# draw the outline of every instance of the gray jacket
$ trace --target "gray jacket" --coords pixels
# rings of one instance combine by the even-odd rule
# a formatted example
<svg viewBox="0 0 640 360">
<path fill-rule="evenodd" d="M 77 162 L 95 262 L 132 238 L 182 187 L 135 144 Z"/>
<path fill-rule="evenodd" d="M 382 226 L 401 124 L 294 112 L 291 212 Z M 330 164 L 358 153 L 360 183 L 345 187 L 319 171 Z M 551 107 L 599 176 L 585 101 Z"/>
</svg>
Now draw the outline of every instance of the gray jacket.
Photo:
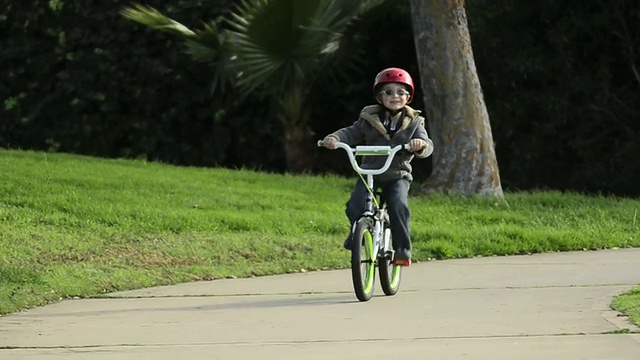
<svg viewBox="0 0 640 360">
<path fill-rule="evenodd" d="M 393 136 L 389 134 L 382 122 L 387 117 L 385 108 L 380 105 L 373 105 L 363 108 L 357 120 L 350 126 L 338 130 L 330 135 L 351 146 L 362 145 L 388 145 L 393 146 L 406 144 L 412 139 L 422 139 L 427 143 L 427 147 L 418 153 L 414 153 L 404 150 L 398 152 L 388 170 L 384 173 L 375 177 L 377 182 L 386 182 L 404 178 L 410 181 L 414 180 L 411 174 L 412 168 L 410 163 L 414 157 L 424 158 L 431 154 L 433 145 L 425 128 L 425 118 L 420 115 L 420 111 L 404 106 L 406 116 L 399 121 L 400 126 Z M 363 158 L 361 168 L 381 168 L 386 160 L 386 156 L 368 156 Z"/>
</svg>

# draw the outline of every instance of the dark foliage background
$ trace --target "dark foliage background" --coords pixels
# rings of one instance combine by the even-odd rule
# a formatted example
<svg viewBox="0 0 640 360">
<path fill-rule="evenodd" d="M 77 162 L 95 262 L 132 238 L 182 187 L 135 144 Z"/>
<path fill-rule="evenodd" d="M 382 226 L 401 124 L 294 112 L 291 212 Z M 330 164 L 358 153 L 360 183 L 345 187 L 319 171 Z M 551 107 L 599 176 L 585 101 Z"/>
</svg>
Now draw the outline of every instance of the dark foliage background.
<svg viewBox="0 0 640 360">
<path fill-rule="evenodd" d="M 491 119 L 501 173 L 505 184 L 520 188 L 545 187 L 583 191 L 639 195 L 640 188 L 640 80 L 640 2 L 627 0 L 597 1 L 527 1 L 485 1 L 473 2 L 469 17 L 477 65 Z"/>
<path fill-rule="evenodd" d="M 129 1 L 109 0 L 89 6 L 81 0 L 0 1 L 0 147 L 77 153 L 105 157 L 140 158 L 187 166 L 247 167 L 279 172 L 285 170 L 281 128 L 269 102 L 254 94 L 227 92 L 213 94 L 210 89 L 213 72 L 211 65 L 192 61 L 183 51 L 183 44 L 172 37 L 125 20 L 118 13 Z M 640 196 L 640 73 L 640 2 L 631 0 L 577 1 L 477 0 L 466 5 L 477 67 L 491 120 L 503 187 L 515 189 L 547 188 Z M 407 67 L 419 85 L 408 3 L 390 0 L 358 21 L 347 34 L 352 37 L 352 50 L 361 54 L 359 63 L 336 64 L 350 69 L 339 82 L 318 80 L 312 89 L 313 129 L 318 138 L 353 121 L 362 106 L 372 103 L 370 91 L 374 75 L 385 66 Z M 167 1 L 141 1 L 193 28 L 227 13 L 235 1 L 231 0 Z M 323 152 L 314 170 L 349 174 L 348 166 L 339 152 Z M 430 171 L 429 161 L 416 162 L 416 180 L 425 180 Z M 422 95 L 419 88 L 413 107 L 422 108 Z"/>
</svg>

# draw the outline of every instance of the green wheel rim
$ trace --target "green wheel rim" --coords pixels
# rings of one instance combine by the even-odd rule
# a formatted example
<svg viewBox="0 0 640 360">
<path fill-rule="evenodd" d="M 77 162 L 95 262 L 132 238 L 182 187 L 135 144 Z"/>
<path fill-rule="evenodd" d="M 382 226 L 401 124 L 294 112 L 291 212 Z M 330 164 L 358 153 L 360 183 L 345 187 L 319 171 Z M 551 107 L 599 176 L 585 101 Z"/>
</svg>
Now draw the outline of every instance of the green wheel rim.
<svg viewBox="0 0 640 360">
<path fill-rule="evenodd" d="M 371 234 L 369 230 L 366 230 L 363 235 L 364 242 L 363 246 L 365 253 L 365 258 L 363 263 L 365 266 L 365 271 L 364 292 L 369 294 L 372 290 L 374 285 L 375 273 L 375 254 L 373 254 L 374 249 L 373 244 L 373 239 Z"/>
<path fill-rule="evenodd" d="M 393 265 L 391 277 L 391 281 L 390 286 L 393 288 L 397 288 L 399 285 L 401 270 L 401 266 L 397 265 Z"/>
</svg>

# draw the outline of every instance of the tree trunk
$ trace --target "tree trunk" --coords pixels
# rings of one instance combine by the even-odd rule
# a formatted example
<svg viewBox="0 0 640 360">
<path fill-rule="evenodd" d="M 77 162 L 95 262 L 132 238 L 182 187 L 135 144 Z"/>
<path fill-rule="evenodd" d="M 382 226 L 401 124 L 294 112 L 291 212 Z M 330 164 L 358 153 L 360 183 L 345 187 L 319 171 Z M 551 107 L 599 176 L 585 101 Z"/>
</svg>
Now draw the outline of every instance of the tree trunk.
<svg viewBox="0 0 640 360">
<path fill-rule="evenodd" d="M 303 173 L 312 169 L 314 164 L 314 155 L 318 151 L 313 146 L 313 134 L 306 124 L 295 124 L 284 122 L 285 142 L 285 151 L 287 171 L 293 173 Z"/>
<path fill-rule="evenodd" d="M 410 0 L 415 43 L 430 135 L 434 142 L 433 171 L 430 177 L 419 191 L 423 193 L 438 192 L 468 196 L 477 195 L 503 197 L 502 190 L 489 119 L 475 65 L 464 5 L 464 0 Z"/>
</svg>

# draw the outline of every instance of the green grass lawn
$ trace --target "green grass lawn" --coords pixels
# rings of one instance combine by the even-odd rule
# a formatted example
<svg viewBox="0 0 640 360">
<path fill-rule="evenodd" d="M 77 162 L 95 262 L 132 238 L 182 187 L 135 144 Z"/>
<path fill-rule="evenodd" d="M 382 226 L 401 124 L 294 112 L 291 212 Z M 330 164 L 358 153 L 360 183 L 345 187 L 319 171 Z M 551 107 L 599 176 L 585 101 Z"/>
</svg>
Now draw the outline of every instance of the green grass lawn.
<svg viewBox="0 0 640 360">
<path fill-rule="evenodd" d="M 199 280 L 272 274 L 347 267 L 349 254 L 340 247 L 349 229 L 343 209 L 355 180 L 332 176 L 287 175 L 241 170 L 190 168 L 127 160 L 109 160 L 61 154 L 0 150 L 0 315 L 73 296 L 87 297 L 113 291 Z M 424 197 L 411 196 L 410 203 L 413 214 L 412 233 L 415 260 L 444 259 L 478 256 L 522 254 L 557 251 L 634 247 L 640 246 L 638 215 L 640 201 L 622 198 L 582 196 L 576 193 L 542 192 L 506 193 L 506 201 L 438 196 Z M 638 296 L 625 296 L 637 309 Z M 637 310 L 632 320 L 640 324 Z"/>
<path fill-rule="evenodd" d="M 612 308 L 618 311 L 627 315 L 634 324 L 640 326 L 640 285 L 630 291 L 620 295 L 615 298 L 612 303 Z"/>
</svg>

